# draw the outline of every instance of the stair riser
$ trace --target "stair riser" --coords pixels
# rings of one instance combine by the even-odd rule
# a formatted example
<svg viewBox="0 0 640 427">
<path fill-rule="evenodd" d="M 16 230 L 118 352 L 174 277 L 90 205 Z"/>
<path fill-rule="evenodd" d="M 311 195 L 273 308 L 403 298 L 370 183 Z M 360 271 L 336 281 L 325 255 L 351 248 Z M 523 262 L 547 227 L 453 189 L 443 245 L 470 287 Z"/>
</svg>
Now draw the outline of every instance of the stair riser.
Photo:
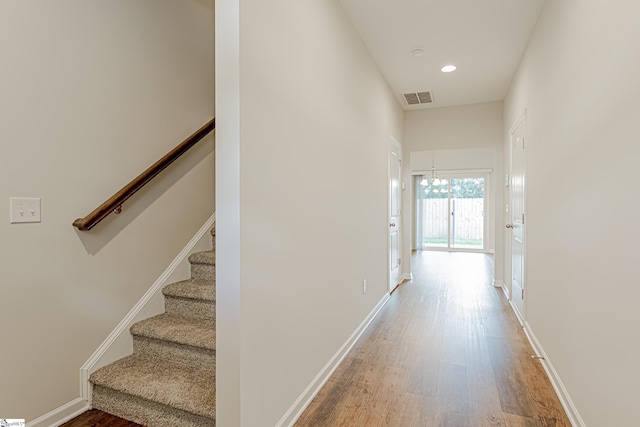
<svg viewBox="0 0 640 427">
<path fill-rule="evenodd" d="M 166 341 L 140 336 L 134 336 L 133 340 L 134 354 L 151 356 L 176 363 L 192 366 L 211 366 L 215 371 L 215 351 L 191 346 L 178 344 Z"/>
<path fill-rule="evenodd" d="M 211 264 L 191 264 L 191 276 L 193 279 L 210 280 L 215 277 L 216 270 L 215 265 Z"/>
<path fill-rule="evenodd" d="M 168 296 L 165 296 L 165 312 L 174 314 L 185 317 L 204 319 L 215 319 L 215 302 L 213 301 L 198 300 L 185 298 L 180 298 Z"/>
<path fill-rule="evenodd" d="M 93 386 L 93 392 L 92 407 L 94 408 L 140 424 L 149 427 L 215 427 L 215 420 L 177 409 L 101 386 Z"/>
</svg>

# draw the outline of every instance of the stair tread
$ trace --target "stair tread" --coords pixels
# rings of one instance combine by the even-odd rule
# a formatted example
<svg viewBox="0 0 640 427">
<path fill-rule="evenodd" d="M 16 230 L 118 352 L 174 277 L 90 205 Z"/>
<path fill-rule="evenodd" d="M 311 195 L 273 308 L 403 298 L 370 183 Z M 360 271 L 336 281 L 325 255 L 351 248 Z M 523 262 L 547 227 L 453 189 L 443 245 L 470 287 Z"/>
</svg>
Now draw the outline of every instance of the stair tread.
<svg viewBox="0 0 640 427">
<path fill-rule="evenodd" d="M 90 376 L 93 384 L 109 388 L 145 399 L 206 417 L 215 418 L 215 365 L 212 361 L 211 366 L 187 366 L 152 357 L 136 355 L 130 355 L 98 370 Z"/>
<path fill-rule="evenodd" d="M 187 318 L 169 313 L 164 313 L 159 315 L 143 320 L 132 325 L 131 332 L 134 335 L 157 339 L 211 350 L 215 350 L 215 321 L 211 319 L 207 319 Z"/>
<path fill-rule="evenodd" d="M 200 264 L 215 265 L 215 250 L 210 251 L 204 251 L 196 252 L 190 255 L 188 259 L 191 264 Z"/>
<path fill-rule="evenodd" d="M 215 301 L 215 280 L 190 279 L 166 285 L 161 292 L 166 296 L 182 298 L 196 299 L 208 301 Z"/>
</svg>

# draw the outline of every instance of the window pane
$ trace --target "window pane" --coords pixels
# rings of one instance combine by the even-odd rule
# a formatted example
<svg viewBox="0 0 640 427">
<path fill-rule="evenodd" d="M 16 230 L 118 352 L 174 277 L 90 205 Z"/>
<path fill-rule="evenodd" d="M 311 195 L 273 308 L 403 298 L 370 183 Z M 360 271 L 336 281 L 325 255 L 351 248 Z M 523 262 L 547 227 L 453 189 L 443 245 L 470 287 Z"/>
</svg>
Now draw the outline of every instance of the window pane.
<svg viewBox="0 0 640 427">
<path fill-rule="evenodd" d="M 482 178 L 459 178 L 450 180 L 451 190 L 451 222 L 450 227 L 452 247 L 460 248 L 483 249 L 484 245 L 483 241 L 484 231 L 484 188 L 485 180 Z"/>
<path fill-rule="evenodd" d="M 417 191 L 423 193 L 418 196 L 419 210 L 422 214 L 418 217 L 418 221 L 421 221 L 422 235 L 422 241 L 418 242 L 423 248 L 436 247 L 448 247 L 448 183 L 431 179 L 425 178 L 422 179 Z"/>
</svg>

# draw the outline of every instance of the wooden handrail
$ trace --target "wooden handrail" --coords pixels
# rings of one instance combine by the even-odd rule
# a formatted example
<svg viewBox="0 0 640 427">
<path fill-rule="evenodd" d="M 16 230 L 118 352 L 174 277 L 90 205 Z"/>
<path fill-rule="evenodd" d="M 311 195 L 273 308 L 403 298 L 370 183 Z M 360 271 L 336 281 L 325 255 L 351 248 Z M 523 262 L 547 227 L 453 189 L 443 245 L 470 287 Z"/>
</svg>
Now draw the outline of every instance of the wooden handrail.
<svg viewBox="0 0 640 427">
<path fill-rule="evenodd" d="M 213 118 L 193 134 L 180 144 L 152 165 L 137 177 L 85 217 L 76 219 L 73 223 L 74 227 L 81 231 L 87 231 L 91 229 L 111 213 L 120 213 L 122 204 L 146 184 L 208 134 L 215 129 L 215 118 Z"/>
</svg>

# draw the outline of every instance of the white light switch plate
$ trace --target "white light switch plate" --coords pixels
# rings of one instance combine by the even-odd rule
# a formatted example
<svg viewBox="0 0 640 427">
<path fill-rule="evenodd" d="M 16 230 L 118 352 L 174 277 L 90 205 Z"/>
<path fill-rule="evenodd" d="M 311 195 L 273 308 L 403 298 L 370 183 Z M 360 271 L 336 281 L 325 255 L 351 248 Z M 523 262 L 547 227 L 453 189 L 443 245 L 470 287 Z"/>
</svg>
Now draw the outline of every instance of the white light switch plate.
<svg viewBox="0 0 640 427">
<path fill-rule="evenodd" d="M 10 223 L 41 223 L 41 198 L 11 198 L 10 200 Z"/>
</svg>

